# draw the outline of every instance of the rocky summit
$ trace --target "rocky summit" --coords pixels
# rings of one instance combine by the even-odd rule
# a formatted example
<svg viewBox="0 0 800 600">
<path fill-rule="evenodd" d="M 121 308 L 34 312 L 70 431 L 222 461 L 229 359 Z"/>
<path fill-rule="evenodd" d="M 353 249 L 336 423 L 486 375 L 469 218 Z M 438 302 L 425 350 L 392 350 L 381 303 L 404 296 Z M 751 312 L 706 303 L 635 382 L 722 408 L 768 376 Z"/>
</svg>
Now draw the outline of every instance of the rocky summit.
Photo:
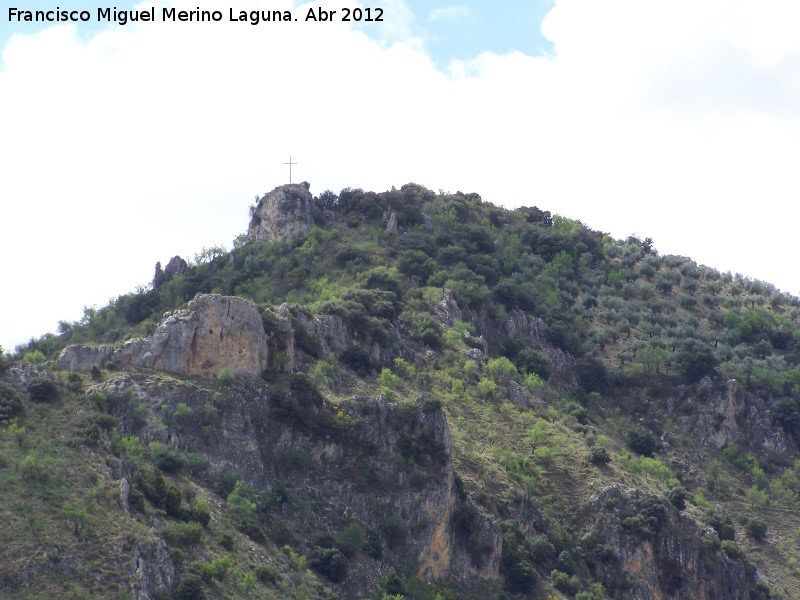
<svg viewBox="0 0 800 600">
<path fill-rule="evenodd" d="M 262 197 L 257 203 L 248 228 L 247 237 L 248 242 L 262 242 L 285 241 L 308 234 L 313 225 L 312 210 L 314 203 L 307 181 L 299 184 L 280 186 Z"/>
<path fill-rule="evenodd" d="M 746 600 L 800 597 L 796 547 L 800 530 L 800 300 L 763 282 L 699 265 L 687 257 L 659 254 L 652 240 L 633 236 L 620 240 L 534 206 L 506 211 L 471 193 L 435 193 L 415 183 L 379 193 L 349 188 L 312 197 L 307 184 L 279 186 L 256 204 L 244 244 L 240 235 L 231 251 L 216 247 L 188 263 L 177 256 L 155 274 L 152 286 L 119 298 L 0 358 L 0 595 L 4 598 L 257 598 L 389 600 L 567 600 Z"/>
</svg>

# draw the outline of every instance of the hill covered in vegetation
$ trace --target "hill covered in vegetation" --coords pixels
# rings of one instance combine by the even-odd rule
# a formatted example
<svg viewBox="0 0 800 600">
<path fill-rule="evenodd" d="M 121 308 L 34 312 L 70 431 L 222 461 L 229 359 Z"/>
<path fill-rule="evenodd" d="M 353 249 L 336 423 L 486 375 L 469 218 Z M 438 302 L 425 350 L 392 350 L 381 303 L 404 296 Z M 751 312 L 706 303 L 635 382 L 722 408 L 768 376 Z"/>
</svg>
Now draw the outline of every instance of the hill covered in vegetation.
<svg viewBox="0 0 800 600">
<path fill-rule="evenodd" d="M 307 183 L 280 187 L 252 206 L 250 230 L 235 240 L 233 251 L 211 246 L 189 262 L 175 256 L 164 270 L 158 265 L 152 286 L 85 312 L 84 318 L 27 344 L 0 361 L 0 488 L 6 525 L 0 533 L 0 588 L 7 597 L 322 598 L 791 598 L 800 596 L 797 574 L 800 413 L 800 300 L 759 281 L 698 265 L 687 257 L 659 255 L 650 238 L 618 240 L 537 207 L 507 210 L 482 201 L 478 194 L 437 194 L 413 183 L 381 194 L 352 188 L 311 197 Z"/>
</svg>

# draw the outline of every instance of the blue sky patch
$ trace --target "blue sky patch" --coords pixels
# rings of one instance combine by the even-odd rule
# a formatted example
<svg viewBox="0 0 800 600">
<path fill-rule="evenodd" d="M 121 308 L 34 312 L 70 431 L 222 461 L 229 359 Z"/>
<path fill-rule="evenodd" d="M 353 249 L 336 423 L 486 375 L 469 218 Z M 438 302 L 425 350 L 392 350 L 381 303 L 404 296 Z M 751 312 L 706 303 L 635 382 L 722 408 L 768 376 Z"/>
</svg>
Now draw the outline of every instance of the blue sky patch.
<svg viewBox="0 0 800 600">
<path fill-rule="evenodd" d="M 405 14 L 407 33 L 421 40 L 423 49 L 440 69 L 446 69 L 452 60 L 469 60 L 488 50 L 501 55 L 516 51 L 533 56 L 551 54 L 554 50 L 552 43 L 541 35 L 541 23 L 554 4 L 554 0 L 504 0 L 500 2 L 488 2 L 484 0 L 405 0 L 404 4 L 410 14 Z M 362 30 L 370 36 L 380 35 L 377 28 L 364 26 Z M 397 19 L 402 16 L 391 13 L 392 9 L 387 7 L 387 19 Z"/>
</svg>

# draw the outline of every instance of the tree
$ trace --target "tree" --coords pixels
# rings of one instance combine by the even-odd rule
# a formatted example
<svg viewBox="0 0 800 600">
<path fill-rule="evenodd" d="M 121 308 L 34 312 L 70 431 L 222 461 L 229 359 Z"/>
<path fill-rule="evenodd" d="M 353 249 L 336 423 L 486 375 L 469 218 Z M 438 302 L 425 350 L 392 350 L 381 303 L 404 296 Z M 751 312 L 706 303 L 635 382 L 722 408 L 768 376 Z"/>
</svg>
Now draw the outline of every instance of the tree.
<svg viewBox="0 0 800 600">
<path fill-rule="evenodd" d="M 765 522 L 758 519 L 750 519 L 745 526 L 745 530 L 748 536 L 757 541 L 763 540 L 768 530 L 768 526 Z"/>
<path fill-rule="evenodd" d="M 666 361 L 666 350 L 660 347 L 649 345 L 640 352 L 640 358 L 646 374 L 649 376 L 660 373 L 660 366 Z"/>
<path fill-rule="evenodd" d="M 85 511 L 72 506 L 66 506 L 63 511 L 63 517 L 74 526 L 74 534 L 76 538 L 80 537 L 80 533 L 84 530 L 85 526 L 89 523 L 89 518 Z"/>
</svg>

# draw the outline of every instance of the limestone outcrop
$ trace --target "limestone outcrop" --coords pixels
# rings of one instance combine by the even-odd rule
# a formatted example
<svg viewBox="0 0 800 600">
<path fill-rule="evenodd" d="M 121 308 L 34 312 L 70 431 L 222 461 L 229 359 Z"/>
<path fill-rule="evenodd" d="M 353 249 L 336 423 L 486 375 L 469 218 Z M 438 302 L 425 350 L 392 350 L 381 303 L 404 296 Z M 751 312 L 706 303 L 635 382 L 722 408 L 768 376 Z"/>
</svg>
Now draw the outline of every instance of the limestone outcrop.
<svg viewBox="0 0 800 600">
<path fill-rule="evenodd" d="M 248 242 L 262 242 L 287 241 L 308 234 L 313 225 L 312 211 L 314 203 L 307 181 L 302 183 L 280 186 L 264 196 L 258 203 L 249 225 L 247 236 Z"/>
<path fill-rule="evenodd" d="M 268 361 L 267 345 L 260 313 L 254 304 L 244 299 L 219 295 L 199 294 L 188 305 L 187 309 L 167 314 L 151 337 L 128 341 L 121 347 L 105 346 L 95 347 L 72 345 L 63 350 L 58 360 L 59 367 L 72 370 L 83 370 L 112 361 L 119 366 L 132 366 L 214 378 L 224 367 L 241 376 L 257 376 L 266 368 Z"/>
<path fill-rule="evenodd" d="M 162 270 L 160 261 L 156 263 L 154 279 L 153 280 L 153 287 L 156 291 L 165 283 L 169 281 L 178 275 L 184 274 L 188 267 L 188 263 L 179 256 L 176 255 L 170 259 L 165 269 Z"/>
</svg>

